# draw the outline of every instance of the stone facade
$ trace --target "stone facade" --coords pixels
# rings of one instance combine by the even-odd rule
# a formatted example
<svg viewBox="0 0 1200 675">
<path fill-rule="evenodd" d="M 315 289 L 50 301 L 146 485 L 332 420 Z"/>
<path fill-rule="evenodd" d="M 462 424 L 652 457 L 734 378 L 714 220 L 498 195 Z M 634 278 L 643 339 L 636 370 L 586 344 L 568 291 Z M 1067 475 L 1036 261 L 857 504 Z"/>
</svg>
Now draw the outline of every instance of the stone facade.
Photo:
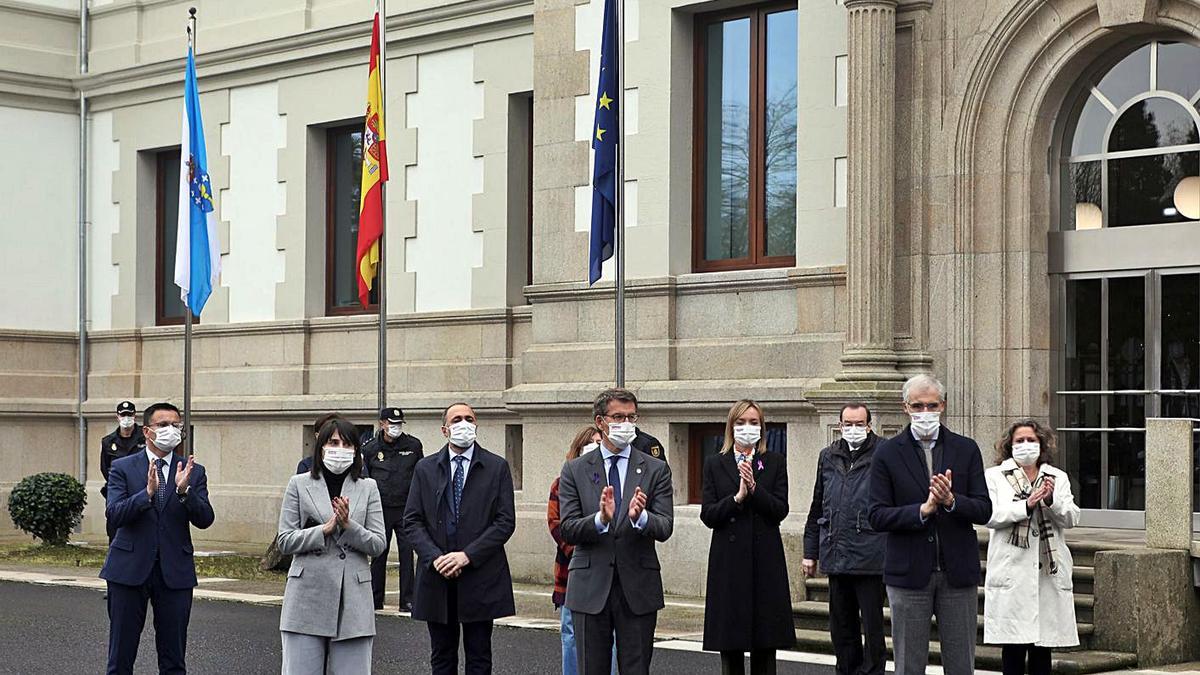
<svg viewBox="0 0 1200 675">
<path fill-rule="evenodd" d="M 627 377 L 643 401 L 644 428 L 667 442 L 675 479 L 676 531 L 663 550 L 668 591 L 700 595 L 709 534 L 688 502 L 693 465 L 688 426 L 722 421 L 732 399 L 759 399 L 770 421 L 786 423 L 792 516 L 785 523 L 793 579 L 799 581 L 800 536 L 811 493 L 816 451 L 835 437 L 838 407 L 849 398 L 872 402 L 884 433 L 900 428 L 899 383 L 912 372 L 935 371 L 949 386 L 949 424 L 988 445 L 1019 414 L 1047 418 L 1053 407 L 1054 328 L 1046 235 L 1054 229 L 1056 188 L 1045 154 L 1061 135 L 1065 96 L 1101 54 L 1152 33 L 1200 39 L 1200 0 L 1161 0 L 1140 11 L 1097 0 L 846 0 L 816 9 L 800 2 L 800 102 L 797 263 L 793 268 L 697 273 L 691 267 L 693 57 L 695 14 L 744 2 L 630 0 L 627 85 L 632 92 L 627 178 L 631 183 L 627 308 Z M 394 4 L 388 19 L 388 130 L 392 180 L 388 187 L 389 403 L 405 407 L 410 429 L 432 451 L 441 445 L 438 416 L 447 402 L 470 400 L 480 413 L 480 444 L 509 456 L 518 477 L 518 531 L 508 550 L 517 577 L 548 581 L 552 557 L 543 504 L 573 430 L 587 422 L 590 399 L 612 379 L 613 277 L 586 286 L 587 237 L 579 216 L 590 199 L 588 129 L 600 0 L 425 0 Z M 238 228 L 268 228 L 275 235 L 254 254 L 269 262 L 253 286 L 221 285 L 196 329 L 193 414 L 196 453 L 208 468 L 217 524 L 202 534 L 204 546 L 260 549 L 273 535 L 281 489 L 311 439 L 311 419 L 332 408 L 369 424 L 375 404 L 375 322 L 372 316 L 325 316 L 325 128 L 362 115 L 371 1 L 266 0 L 254 3 L 210 2 L 202 6 L 198 66 L 214 188 L 241 201 L 234 177 L 245 158 L 237 101 L 269 101 L 254 119 L 271 119 L 264 135 L 266 199 L 279 200 L 271 218 L 247 220 L 245 208 L 220 211 L 225 248 Z M 155 325 L 152 152 L 178 143 L 185 2 L 93 2 L 89 74 L 75 74 L 68 11 L 49 3 L 0 0 L 0 105 L 68 114 L 79 92 L 89 98 L 89 302 L 87 479 L 90 498 L 83 538 L 103 538 L 97 441 L 111 429 L 115 401 L 181 399 L 181 328 Z M 17 313 L 1 316 L 0 499 L 22 475 L 41 470 L 77 471 L 75 333 L 36 331 Z M 460 306 L 429 312 L 447 299 L 426 282 L 439 260 L 412 254 L 442 224 L 426 206 L 462 204 L 463 244 L 444 251 L 447 263 L 465 264 Z M 472 113 L 468 139 L 437 137 L 424 120 L 452 91 Z M 513 97 L 532 92 L 532 185 L 521 185 L 522 121 Z M 468 175 L 430 176 L 427 156 L 453 141 Z M 835 159 L 848 155 L 848 204 L 836 207 L 832 188 Z M 835 103 L 835 62 L 849 58 L 849 107 Z M 0 214 L 4 239 L 23 236 L 27 214 Z M 532 251 L 520 226 L 523 190 L 532 190 Z M 74 256 L 51 247 L 44 255 L 65 274 L 75 269 Z M 266 320 L 237 320 L 246 303 L 269 309 Z M 6 289 L 35 284 L 0 271 Z M 56 30 L 53 46 L 29 38 Z"/>
</svg>

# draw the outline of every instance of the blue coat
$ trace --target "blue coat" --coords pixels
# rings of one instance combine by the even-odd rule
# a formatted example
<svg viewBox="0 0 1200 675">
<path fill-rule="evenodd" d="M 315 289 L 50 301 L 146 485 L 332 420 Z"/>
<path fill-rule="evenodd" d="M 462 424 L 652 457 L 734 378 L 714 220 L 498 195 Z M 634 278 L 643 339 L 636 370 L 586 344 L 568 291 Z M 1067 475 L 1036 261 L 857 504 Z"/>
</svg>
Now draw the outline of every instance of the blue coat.
<svg viewBox="0 0 1200 675">
<path fill-rule="evenodd" d="M 189 495 L 183 500 L 176 495 L 175 478 L 178 463 L 186 460 L 174 454 L 169 455 L 166 502 L 160 512 L 146 492 L 149 460 L 145 451 L 115 460 L 110 467 L 106 508 L 107 523 L 116 531 L 99 577 L 112 582 L 132 586 L 143 585 L 150 576 L 155 560 L 159 559 L 164 582 L 168 588 L 180 590 L 195 587 L 197 583 L 190 532 L 191 524 L 203 530 L 214 522 L 214 512 L 209 502 L 206 474 L 203 465 L 195 464 L 189 481 Z"/>
<path fill-rule="evenodd" d="M 928 498 L 930 479 L 923 451 L 907 425 L 898 435 L 883 442 L 876 451 L 872 468 L 869 516 L 871 527 L 887 533 L 884 562 L 884 580 L 887 585 L 911 589 L 923 589 L 928 585 L 940 550 L 943 570 L 950 585 L 956 587 L 978 586 L 981 576 L 979 545 L 973 525 L 985 525 L 991 517 L 992 506 L 985 480 L 979 447 L 974 440 L 954 433 L 942 425 L 933 449 L 934 471 L 940 473 L 951 470 L 955 506 L 953 512 L 940 507 L 922 523 L 919 506 Z"/>
<path fill-rule="evenodd" d="M 854 459 L 846 441 L 840 439 L 819 453 L 816 483 L 804 533 L 804 558 L 820 561 L 821 571 L 828 575 L 841 574 L 878 575 L 883 573 L 884 536 L 872 528 L 869 522 L 871 471 L 876 450 L 883 441 L 871 432 L 864 442 L 859 456 Z"/>
</svg>

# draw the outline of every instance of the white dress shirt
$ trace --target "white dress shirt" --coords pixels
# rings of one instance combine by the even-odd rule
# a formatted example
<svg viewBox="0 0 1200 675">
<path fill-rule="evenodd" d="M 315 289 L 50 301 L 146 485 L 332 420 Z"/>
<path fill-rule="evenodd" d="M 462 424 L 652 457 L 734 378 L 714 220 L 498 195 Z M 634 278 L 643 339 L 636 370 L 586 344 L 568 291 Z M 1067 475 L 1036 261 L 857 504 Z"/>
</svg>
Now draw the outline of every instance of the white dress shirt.
<svg viewBox="0 0 1200 675">
<path fill-rule="evenodd" d="M 621 511 L 628 512 L 628 505 L 632 495 L 624 495 L 624 490 L 631 453 L 631 446 L 626 446 L 617 453 L 611 453 L 603 442 L 596 452 L 600 452 L 606 480 L 614 457 L 620 457 L 623 461 L 617 462 L 620 484 L 622 503 L 617 505 L 618 512 L 614 516 L 619 517 Z M 644 528 L 648 519 L 647 511 L 643 510 L 636 522 L 631 520 L 631 524 L 634 528 L 639 530 Z M 594 517 L 594 522 L 598 533 L 603 534 L 609 530 L 609 526 L 602 523 L 600 512 L 598 510 Z"/>
</svg>

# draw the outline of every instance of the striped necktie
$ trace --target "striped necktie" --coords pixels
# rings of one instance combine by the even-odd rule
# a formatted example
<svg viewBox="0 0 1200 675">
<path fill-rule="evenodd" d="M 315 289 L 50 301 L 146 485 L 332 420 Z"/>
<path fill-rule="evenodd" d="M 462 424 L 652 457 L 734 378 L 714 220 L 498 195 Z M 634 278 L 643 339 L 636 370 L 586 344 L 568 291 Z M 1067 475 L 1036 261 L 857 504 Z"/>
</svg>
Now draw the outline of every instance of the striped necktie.
<svg viewBox="0 0 1200 675">
<path fill-rule="evenodd" d="M 167 479 L 164 472 L 164 467 L 166 463 L 164 459 L 159 458 L 155 460 L 158 477 L 158 486 L 155 498 L 155 505 L 160 512 L 165 506 L 167 491 Z"/>
</svg>

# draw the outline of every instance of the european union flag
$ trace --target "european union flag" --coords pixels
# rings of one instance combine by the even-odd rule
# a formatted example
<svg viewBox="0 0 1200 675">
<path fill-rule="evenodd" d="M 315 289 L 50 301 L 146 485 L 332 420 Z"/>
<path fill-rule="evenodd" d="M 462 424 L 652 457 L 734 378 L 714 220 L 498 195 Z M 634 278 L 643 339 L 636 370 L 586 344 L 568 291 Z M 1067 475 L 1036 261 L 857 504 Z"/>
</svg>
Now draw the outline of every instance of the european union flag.
<svg viewBox="0 0 1200 675">
<path fill-rule="evenodd" d="M 220 248 L 214 214 L 211 183 L 207 168 L 206 150 L 193 51 L 189 47 L 186 65 L 184 107 L 182 123 L 181 158 L 176 252 L 175 283 L 180 289 L 182 299 L 194 316 L 199 316 L 219 277 L 220 267 Z"/>
<path fill-rule="evenodd" d="M 616 227 L 617 146 L 621 138 L 618 103 L 620 58 L 615 0 L 605 0 L 599 78 L 597 89 L 597 104 L 592 142 L 595 153 L 593 177 L 593 199 L 590 238 L 589 267 L 589 286 L 601 278 L 603 262 L 614 255 Z"/>
</svg>

